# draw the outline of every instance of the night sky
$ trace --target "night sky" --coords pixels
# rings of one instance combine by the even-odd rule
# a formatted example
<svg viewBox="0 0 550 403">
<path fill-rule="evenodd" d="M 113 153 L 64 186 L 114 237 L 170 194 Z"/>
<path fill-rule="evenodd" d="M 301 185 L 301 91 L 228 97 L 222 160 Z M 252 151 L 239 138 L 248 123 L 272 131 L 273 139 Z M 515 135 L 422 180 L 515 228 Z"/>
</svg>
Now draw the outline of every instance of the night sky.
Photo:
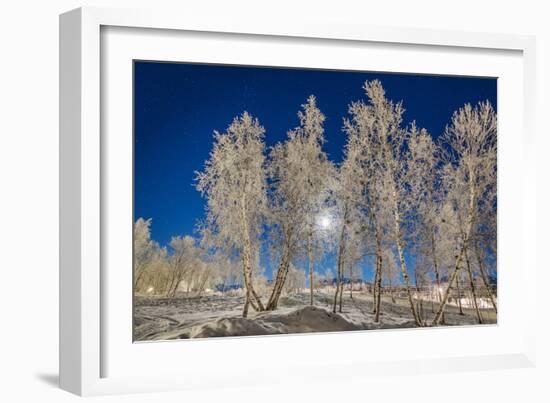
<svg viewBox="0 0 550 403">
<path fill-rule="evenodd" d="M 341 162 L 345 136 L 341 129 L 350 101 L 366 99 L 362 86 L 365 80 L 379 79 L 386 90 L 387 97 L 395 101 L 403 100 L 405 110 L 404 123 L 416 120 L 418 126 L 426 128 L 433 137 L 438 137 L 449 122 L 453 112 L 467 103 L 489 100 L 496 109 L 497 79 L 400 74 L 212 65 L 135 61 L 134 66 L 134 123 L 135 145 L 134 174 L 135 192 L 134 217 L 152 218 L 152 238 L 162 245 L 167 244 L 172 236 L 194 234 L 196 222 L 204 217 L 205 201 L 194 187 L 195 171 L 201 171 L 211 149 L 214 130 L 225 131 L 234 117 L 246 111 L 259 119 L 260 123 L 266 130 L 266 142 L 268 147 L 286 138 L 287 131 L 299 125 L 297 112 L 310 94 L 317 96 L 318 106 L 326 116 L 325 129 L 326 143 L 324 148 L 332 161 Z M 333 266 L 331 259 L 325 259 L 317 271 Z M 266 259 L 262 259 L 267 275 L 271 276 L 271 268 Z M 370 268 L 364 267 L 364 276 L 370 277 Z"/>
</svg>

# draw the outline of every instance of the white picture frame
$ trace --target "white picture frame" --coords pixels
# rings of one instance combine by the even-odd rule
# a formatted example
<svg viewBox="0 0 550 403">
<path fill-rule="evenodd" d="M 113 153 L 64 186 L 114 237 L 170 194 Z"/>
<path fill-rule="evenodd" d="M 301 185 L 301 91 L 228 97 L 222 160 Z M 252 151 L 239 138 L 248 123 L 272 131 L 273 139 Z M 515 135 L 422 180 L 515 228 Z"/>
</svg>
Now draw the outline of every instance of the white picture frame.
<svg viewBox="0 0 550 403">
<path fill-rule="evenodd" d="M 520 146 L 523 154 L 522 165 L 508 180 L 522 185 L 523 192 L 505 196 L 504 208 L 520 209 L 509 226 L 503 220 L 504 228 L 520 231 L 523 239 L 515 260 L 521 267 L 518 281 L 502 283 L 500 272 L 501 253 L 499 248 L 499 301 L 502 286 L 504 295 L 513 295 L 514 287 L 522 287 L 522 278 L 535 276 L 534 247 L 524 235 L 535 231 L 534 203 L 535 181 L 535 159 L 531 158 L 534 138 L 535 46 L 534 38 L 528 36 L 374 27 L 317 21 L 287 22 L 240 18 L 214 20 L 192 15 L 175 15 L 165 12 L 95 8 L 80 8 L 60 16 L 60 383 L 62 388 L 80 395 L 90 395 L 268 383 L 295 382 L 296 377 L 322 380 L 330 368 L 338 367 L 340 376 L 367 376 L 377 373 L 395 374 L 524 367 L 533 366 L 535 358 L 535 290 L 522 300 L 521 307 L 532 313 L 520 322 L 499 312 L 499 325 L 493 327 L 394 331 L 386 334 L 358 332 L 346 335 L 324 335 L 321 339 L 308 335 L 199 341 L 187 345 L 187 361 L 178 360 L 156 375 L 136 368 L 136 361 L 150 367 L 165 355 L 173 355 L 176 343 L 145 343 L 136 348 L 127 337 L 115 337 L 129 330 L 114 328 L 118 320 L 108 297 L 114 288 L 104 286 L 107 279 L 115 284 L 124 279 L 113 278 L 107 271 L 109 250 L 104 232 L 113 216 L 104 214 L 112 208 L 109 193 L 126 187 L 110 185 L 109 157 L 127 142 L 112 143 L 113 136 L 104 137 L 113 124 L 129 125 L 128 118 L 112 123 L 104 109 L 106 100 L 113 106 L 115 97 L 122 96 L 121 111 L 127 110 L 128 85 L 119 87 L 103 79 L 102 74 L 119 74 L 117 65 L 105 67 L 104 57 L 110 57 L 101 34 L 113 27 L 124 35 L 133 36 L 140 29 L 157 33 L 155 38 L 140 38 L 143 48 L 157 43 L 156 58 L 170 58 L 170 50 L 179 39 L 178 33 L 192 32 L 195 37 L 216 33 L 218 39 L 223 37 L 252 38 L 257 42 L 267 41 L 281 47 L 289 41 L 298 41 L 301 46 L 315 40 L 336 51 L 341 47 L 373 44 L 379 48 L 396 46 L 408 52 L 419 52 L 464 50 L 479 57 L 512 53 L 509 74 L 517 85 L 509 85 L 515 103 L 502 108 L 522 107 L 517 120 L 502 123 L 499 107 L 499 123 L 504 131 L 514 128 L 523 134 L 499 148 L 499 159 L 506 158 L 506 149 Z M 304 362 L 320 339 L 325 343 L 341 341 L 343 336 L 351 347 L 369 338 L 385 339 L 415 338 L 415 343 L 433 344 L 446 338 L 481 337 L 504 337 L 502 345 L 496 342 L 490 351 L 481 345 L 469 354 L 459 350 L 402 356 L 397 353 L 384 356 L 375 353 L 325 362 L 310 361 L 306 374 Z M 262 363 L 222 365 L 213 370 L 206 366 L 192 372 L 185 370 L 194 361 L 193 355 L 227 354 L 228 360 L 236 358 L 245 347 L 250 358 L 269 350 L 281 371 L 276 375 L 261 372 Z M 122 65 L 135 56 L 118 42 L 117 57 Z M 293 351 L 291 360 L 282 360 L 280 347 L 282 343 Z M 460 73 L 463 65 L 457 64 L 456 70 L 441 70 L 435 62 L 432 73 Z M 218 62 L 227 61 L 227 55 L 220 55 Z M 195 61 L 200 61 L 202 56 L 197 52 Z M 129 126 L 121 126 L 125 134 Z M 507 187 L 499 178 L 499 186 Z M 121 203 L 119 210 L 129 207 Z M 117 46 L 115 39 L 108 46 Z M 486 70 L 479 66 L 479 75 Z"/>
</svg>

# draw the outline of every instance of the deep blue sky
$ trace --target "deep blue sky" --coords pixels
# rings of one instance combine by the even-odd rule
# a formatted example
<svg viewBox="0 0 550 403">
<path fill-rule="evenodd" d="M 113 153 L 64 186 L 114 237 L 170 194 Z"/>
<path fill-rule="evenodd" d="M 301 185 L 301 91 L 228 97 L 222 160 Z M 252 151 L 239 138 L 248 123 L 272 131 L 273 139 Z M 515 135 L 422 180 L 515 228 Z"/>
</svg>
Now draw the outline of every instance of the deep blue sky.
<svg viewBox="0 0 550 403">
<path fill-rule="evenodd" d="M 194 187 L 195 171 L 202 170 L 212 145 L 213 130 L 224 131 L 235 116 L 246 110 L 258 119 L 266 130 L 266 144 L 270 146 L 286 138 L 287 131 L 298 124 L 297 112 L 310 94 L 317 96 L 318 106 L 326 117 L 325 128 L 327 141 L 325 149 L 331 159 L 338 163 L 341 159 L 345 136 L 340 129 L 350 101 L 366 99 L 362 87 L 365 80 L 380 79 L 390 100 L 403 100 L 405 109 L 404 122 L 417 121 L 418 126 L 425 127 L 435 138 L 442 133 L 453 112 L 465 104 L 488 100 L 496 107 L 497 79 L 337 71 L 146 62 L 136 61 L 134 67 L 135 108 L 134 113 L 135 155 L 135 194 L 134 217 L 153 218 L 152 237 L 163 246 L 175 235 L 193 234 L 197 220 L 204 216 L 204 201 Z"/>
</svg>

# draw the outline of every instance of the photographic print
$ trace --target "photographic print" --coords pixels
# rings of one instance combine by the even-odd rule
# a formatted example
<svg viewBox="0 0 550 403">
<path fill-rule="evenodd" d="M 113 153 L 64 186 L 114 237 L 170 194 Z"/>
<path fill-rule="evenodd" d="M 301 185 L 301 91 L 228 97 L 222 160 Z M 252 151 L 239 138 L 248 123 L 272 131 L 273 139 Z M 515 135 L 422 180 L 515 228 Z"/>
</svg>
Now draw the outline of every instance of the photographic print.
<svg viewBox="0 0 550 403">
<path fill-rule="evenodd" d="M 497 320 L 497 78 L 354 71 L 137 61 L 134 61 L 134 118 L 133 305 L 134 341 L 145 341 L 425 327 L 496 324 Z"/>
</svg>

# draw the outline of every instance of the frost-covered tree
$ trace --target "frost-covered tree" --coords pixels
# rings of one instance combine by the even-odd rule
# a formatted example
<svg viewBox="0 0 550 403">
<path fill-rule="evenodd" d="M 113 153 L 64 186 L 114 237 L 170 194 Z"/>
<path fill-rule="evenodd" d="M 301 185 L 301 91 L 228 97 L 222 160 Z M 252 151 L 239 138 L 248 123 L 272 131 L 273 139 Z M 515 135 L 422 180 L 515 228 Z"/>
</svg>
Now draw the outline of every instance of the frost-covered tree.
<svg viewBox="0 0 550 403">
<path fill-rule="evenodd" d="M 330 216 L 326 212 L 327 204 L 331 195 L 331 186 L 335 170 L 332 162 L 328 160 L 326 153 L 321 149 L 325 140 L 323 124 L 325 117 L 317 107 L 316 98 L 312 95 L 308 99 L 306 104 L 302 105 L 303 111 L 299 111 L 298 115 L 301 125 L 294 130 L 292 136 L 297 142 L 302 151 L 301 160 L 305 194 L 304 200 L 306 211 L 305 224 L 305 233 L 301 233 L 307 255 L 310 289 L 310 305 L 313 305 L 313 278 L 315 257 L 314 251 L 318 257 L 322 254 L 321 244 L 328 228 L 332 224 Z"/>
<path fill-rule="evenodd" d="M 380 177 L 378 169 L 380 165 L 380 156 L 376 150 L 372 128 L 374 120 L 365 102 L 359 101 L 351 103 L 348 109 L 349 117 L 344 120 L 344 131 L 347 136 L 347 142 L 345 148 L 345 158 L 341 166 L 340 185 L 341 198 L 339 198 L 342 210 L 348 214 L 352 212 L 362 218 L 359 222 L 365 221 L 368 225 L 369 232 L 376 241 L 373 248 L 376 252 L 374 291 L 375 298 L 374 305 L 376 311 L 376 291 L 379 284 L 381 265 L 381 228 L 377 221 L 377 216 L 380 212 L 379 195 L 375 184 Z M 346 237 L 344 233 L 350 231 L 344 226 L 341 236 L 340 244 L 345 243 Z M 335 295 L 334 311 L 335 311 L 337 295 Z M 357 220 L 346 220 L 350 223 Z M 339 261 L 339 266 L 344 263 Z"/>
<path fill-rule="evenodd" d="M 169 244 L 171 251 L 168 259 L 169 271 L 168 285 L 166 289 L 166 295 L 169 297 L 174 297 L 181 283 L 185 278 L 191 285 L 191 278 L 192 271 L 198 267 L 202 263 L 199 259 L 199 251 L 196 246 L 196 242 L 194 238 L 190 236 L 177 236 L 172 238 Z"/>
<path fill-rule="evenodd" d="M 353 267 L 364 253 L 363 239 L 366 226 L 366 219 L 363 208 L 364 204 L 364 191 L 369 180 L 368 173 L 365 168 L 365 162 L 368 158 L 367 143 L 360 123 L 356 120 L 357 116 L 354 110 L 354 103 L 350 107 L 351 120 L 344 119 L 344 133 L 348 136 L 344 151 L 344 159 L 338 169 L 335 185 L 334 195 L 336 215 L 334 241 L 337 246 L 336 285 L 333 306 L 333 313 L 338 309 L 341 313 L 346 263 L 346 258 L 351 260 L 347 263 Z"/>
<path fill-rule="evenodd" d="M 139 291 L 144 285 L 144 278 L 151 274 L 151 272 L 158 268 L 162 260 L 164 251 L 158 244 L 158 243 L 152 240 L 150 234 L 150 228 L 152 223 L 152 219 L 148 219 L 138 218 L 134 224 L 134 236 L 133 240 L 134 244 L 133 262 L 134 270 L 134 275 L 133 286 L 134 292 Z"/>
<path fill-rule="evenodd" d="M 213 257 L 213 264 L 215 265 L 218 279 L 218 291 L 224 292 L 237 286 L 243 286 L 243 278 L 242 265 L 226 256 L 222 254 L 218 254 Z"/>
<path fill-rule="evenodd" d="M 428 270 L 432 271 L 436 286 L 438 301 L 442 301 L 441 281 L 443 269 L 441 254 L 449 250 L 442 248 L 442 242 L 441 237 L 445 236 L 446 228 L 442 227 L 442 198 L 446 191 L 446 183 L 441 180 L 439 161 L 440 154 L 437 146 L 428 132 L 424 129 L 418 129 L 414 123 L 409 130 L 410 135 L 408 143 L 407 164 L 407 180 L 410 191 L 410 208 L 409 213 L 412 230 L 412 242 L 418 263 L 415 268 L 416 277 L 428 282 L 429 280 Z"/>
<path fill-rule="evenodd" d="M 407 179 L 407 160 L 406 156 L 409 133 L 402 125 L 402 117 L 404 110 L 401 103 L 396 103 L 386 98 L 384 89 L 378 80 L 365 82 L 364 89 L 368 98 L 367 103 L 360 101 L 352 103 L 349 108 L 350 118 L 345 121 L 345 129 L 348 135 L 348 145 L 358 156 L 361 185 L 364 197 L 363 204 L 368 212 L 370 227 L 375 240 L 376 262 L 374 291 L 375 299 L 374 310 L 378 321 L 380 302 L 383 257 L 382 253 L 385 234 L 391 237 L 395 243 L 398 254 L 403 282 L 407 293 L 412 314 L 417 325 L 421 325 L 415 306 L 410 288 L 409 274 L 405 257 L 405 220 L 411 201 Z"/>
<path fill-rule="evenodd" d="M 167 286 L 170 269 L 168 262 L 168 252 L 166 246 L 159 249 L 153 262 L 149 267 L 142 279 L 142 283 L 139 289 L 146 292 L 148 294 L 161 295 L 165 295 Z"/>
<path fill-rule="evenodd" d="M 315 96 L 310 96 L 298 114 L 300 126 L 288 132 L 288 137 L 285 142 L 277 144 L 271 151 L 269 172 L 272 184 L 270 217 L 272 226 L 272 237 L 279 259 L 279 263 L 273 289 L 267 305 L 268 311 L 276 308 L 287 277 L 291 262 L 301 251 L 305 251 L 307 258 L 310 283 L 310 304 L 313 304 L 313 292 L 314 252 L 319 250 L 320 234 L 318 222 L 330 196 L 330 182 L 333 175 L 334 167 L 322 149 L 324 138 L 323 122 L 325 118 L 317 106 Z"/>
<path fill-rule="evenodd" d="M 233 249 L 239 254 L 242 264 L 246 295 L 242 316 L 247 317 L 249 305 L 258 310 L 264 310 L 262 302 L 254 288 L 252 278 L 254 245 L 261 233 L 266 204 L 266 185 L 264 129 L 256 118 L 245 112 L 235 119 L 224 133 L 215 132 L 213 148 L 202 172 L 197 173 L 197 188 L 207 200 L 207 216 L 205 224 L 209 231 L 219 244 Z"/>
<path fill-rule="evenodd" d="M 439 324 L 453 283 L 458 279 L 462 265 L 465 265 L 479 321 L 482 322 L 477 305 L 477 299 L 472 266 L 469 255 L 469 249 L 475 247 L 475 243 L 478 233 L 483 230 L 483 218 L 488 209 L 496 212 L 496 156 L 497 134 L 497 115 L 489 102 L 482 102 L 474 107 L 468 104 L 454 113 L 450 124 L 443 135 L 444 147 L 449 165 L 448 174 L 453 196 L 451 200 L 453 208 L 457 214 L 460 237 L 454 267 L 450 272 L 449 284 L 446 288 L 443 296 L 443 300 L 433 321 L 433 326 Z"/>
<path fill-rule="evenodd" d="M 377 187 L 382 197 L 382 203 L 391 213 L 393 220 L 391 236 L 395 244 L 400 263 L 402 279 L 406 290 L 412 314 L 416 324 L 421 327 L 422 323 L 417 313 L 410 288 L 410 282 L 407 264 L 405 257 L 405 248 L 408 213 L 411 209 L 411 198 L 410 187 L 408 183 L 407 142 L 410 134 L 409 130 L 402 127 L 402 117 L 404 110 L 401 102 L 396 103 L 386 98 L 384 89 L 379 81 L 365 82 L 365 88 L 369 101 L 365 112 L 371 116 L 371 125 L 368 129 L 373 135 L 372 145 L 378 151 L 380 160 L 377 173 L 383 177 L 376 181 L 382 186 Z"/>
<path fill-rule="evenodd" d="M 400 278 L 401 274 L 399 264 L 394 251 L 391 246 L 383 248 L 382 255 L 382 273 L 381 275 L 383 283 L 387 284 L 390 289 L 391 297 L 393 302 L 395 302 L 394 290 L 394 286 L 400 282 Z M 378 307 L 378 313 L 380 308 Z"/>
<path fill-rule="evenodd" d="M 303 271 L 298 269 L 292 264 L 290 264 L 288 273 L 286 281 L 284 285 L 284 289 L 287 294 L 294 293 L 298 293 L 305 289 L 306 285 L 306 273 Z"/>
<path fill-rule="evenodd" d="M 134 232 L 133 236 L 134 242 L 133 264 L 134 268 L 134 283 L 133 288 L 135 290 L 143 275 L 149 262 L 150 263 L 153 252 L 153 242 L 150 238 L 150 226 L 152 221 L 151 219 L 145 220 L 143 218 L 139 218 L 134 224 Z"/>
<path fill-rule="evenodd" d="M 350 229 L 348 239 L 345 259 L 347 268 L 346 273 L 346 277 L 353 282 L 362 279 L 360 265 L 366 256 L 369 249 L 368 248 L 367 237 L 368 233 L 365 229 L 365 220 L 355 220 L 348 225 Z"/>
</svg>

